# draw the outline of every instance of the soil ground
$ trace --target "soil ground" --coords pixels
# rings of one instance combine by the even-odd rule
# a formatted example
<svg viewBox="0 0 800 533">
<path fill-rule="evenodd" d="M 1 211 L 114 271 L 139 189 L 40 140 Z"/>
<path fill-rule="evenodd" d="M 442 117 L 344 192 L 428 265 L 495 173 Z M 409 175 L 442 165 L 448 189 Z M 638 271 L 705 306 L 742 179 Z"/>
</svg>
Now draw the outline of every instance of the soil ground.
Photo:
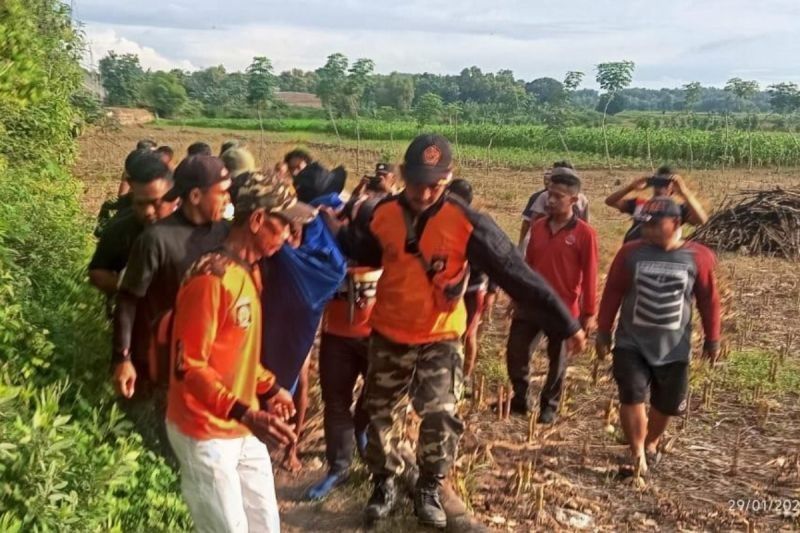
<svg viewBox="0 0 800 533">
<path fill-rule="evenodd" d="M 483 331 L 476 382 L 483 378 L 485 402 L 465 401 L 461 408 L 467 427 L 451 480 L 478 522 L 493 529 L 509 531 L 586 529 L 606 531 L 637 530 L 800 531 L 798 516 L 780 513 L 777 507 L 800 511 L 800 367 L 798 321 L 800 310 L 800 273 L 795 263 L 778 259 L 726 255 L 719 258 L 718 272 L 724 297 L 724 335 L 729 357 L 712 369 L 695 361 L 689 415 L 671 422 L 667 438 L 669 450 L 656 472 L 640 486 L 616 478 L 617 462 L 626 452 L 618 427 L 615 389 L 607 361 L 596 363 L 588 353 L 576 359 L 569 370 L 566 398 L 556 425 L 538 428 L 528 443 L 529 421 L 515 415 L 501 421 L 486 407 L 506 381 L 503 357 L 508 325 L 503 298 Z M 128 127 L 114 131 L 94 131 L 81 138 L 81 154 L 74 173 L 84 180 L 86 216 L 93 216 L 104 199 L 116 194 L 123 159 L 139 138 L 151 137 L 182 155 L 189 144 L 202 139 L 216 148 L 231 137 L 246 140 L 260 162 L 269 165 L 299 143 L 289 134 L 149 127 Z M 360 512 L 369 492 L 368 475 L 357 465 L 349 483 L 323 503 L 306 503 L 301 496 L 325 472 L 319 396 L 315 387 L 308 427 L 301 448 L 305 469 L 295 476 L 276 468 L 285 531 L 355 531 L 361 528 Z M 457 173 L 474 184 L 478 206 L 493 215 L 514 240 L 519 233 L 519 214 L 529 195 L 541 187 L 542 169 L 464 167 Z M 600 236 L 601 281 L 629 223 L 625 217 L 604 206 L 601 200 L 615 188 L 642 174 L 643 170 L 580 170 L 591 205 L 592 222 Z M 730 195 L 748 189 L 800 186 L 800 170 L 746 172 L 738 168 L 721 171 L 698 171 L 685 177 L 711 211 Z M 356 158 L 363 173 L 379 158 L 378 152 L 356 151 L 354 143 L 340 144 L 334 140 L 304 144 L 325 164 L 356 168 Z M 407 501 L 397 516 L 379 528 L 385 531 L 418 530 Z M 544 378 L 545 358 L 539 354 L 534 357 L 534 393 Z M 767 377 L 772 359 L 780 364 L 775 380 Z"/>
</svg>

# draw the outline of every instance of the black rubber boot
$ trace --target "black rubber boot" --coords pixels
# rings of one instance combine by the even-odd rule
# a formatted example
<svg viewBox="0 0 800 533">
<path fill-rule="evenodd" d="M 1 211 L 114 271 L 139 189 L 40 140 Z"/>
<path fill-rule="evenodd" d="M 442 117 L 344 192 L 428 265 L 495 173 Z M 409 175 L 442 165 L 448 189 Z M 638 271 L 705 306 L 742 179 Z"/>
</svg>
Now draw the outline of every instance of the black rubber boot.
<svg viewBox="0 0 800 533">
<path fill-rule="evenodd" d="M 365 519 L 370 523 L 377 521 L 386 517 L 392 512 L 397 502 L 397 491 L 395 478 L 391 476 L 375 476 L 373 492 L 369 499 L 364 512 Z"/>
<path fill-rule="evenodd" d="M 434 476 L 420 476 L 417 483 L 414 501 L 415 513 L 419 521 L 423 525 L 442 529 L 446 528 L 447 522 L 447 517 L 441 501 L 440 492 L 443 478 Z"/>
</svg>

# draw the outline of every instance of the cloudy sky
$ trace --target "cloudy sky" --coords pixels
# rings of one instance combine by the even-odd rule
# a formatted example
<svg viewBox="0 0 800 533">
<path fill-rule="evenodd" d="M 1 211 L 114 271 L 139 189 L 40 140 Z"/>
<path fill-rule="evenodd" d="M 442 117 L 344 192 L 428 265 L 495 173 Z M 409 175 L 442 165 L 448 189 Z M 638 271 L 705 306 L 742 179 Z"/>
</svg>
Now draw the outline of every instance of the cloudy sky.
<svg viewBox="0 0 800 533">
<path fill-rule="evenodd" d="M 627 59 L 636 61 L 635 87 L 673 87 L 696 79 L 706 85 L 722 85 L 734 75 L 766 84 L 781 81 L 800 81 L 800 0 L 673 0 L 667 3 L 644 0 L 416 0 L 405 2 L 378 0 L 322 0 L 300 1 L 243 0 L 169 0 L 138 2 L 115 0 L 72 0 L 74 16 L 82 25 L 91 48 L 85 64 L 97 63 L 109 50 L 137 53 L 144 67 L 158 69 L 181 68 L 191 70 L 221 64 L 229 70 L 244 70 L 254 55 L 268 55 L 278 72 L 290 68 L 314 69 L 322 65 L 329 53 L 340 52 L 351 58 L 368 57 L 375 61 L 377 71 L 457 73 L 465 66 L 477 65 L 485 71 L 512 69 L 518 78 L 531 79 L 543 76 L 562 78 L 566 70 L 581 70 L 593 79 L 595 63 Z"/>
</svg>

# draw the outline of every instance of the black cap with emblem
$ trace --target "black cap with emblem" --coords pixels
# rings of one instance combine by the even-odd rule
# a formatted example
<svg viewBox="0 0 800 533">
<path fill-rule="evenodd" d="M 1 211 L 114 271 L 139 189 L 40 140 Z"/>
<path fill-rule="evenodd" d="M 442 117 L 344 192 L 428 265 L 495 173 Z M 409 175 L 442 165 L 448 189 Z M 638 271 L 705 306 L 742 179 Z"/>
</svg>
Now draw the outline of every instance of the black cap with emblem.
<svg viewBox="0 0 800 533">
<path fill-rule="evenodd" d="M 452 150 L 449 142 L 445 137 L 435 134 L 422 134 L 415 138 L 409 146 L 405 154 L 402 166 L 402 176 L 407 183 L 431 185 L 448 178 L 453 169 L 453 163 Z"/>
</svg>

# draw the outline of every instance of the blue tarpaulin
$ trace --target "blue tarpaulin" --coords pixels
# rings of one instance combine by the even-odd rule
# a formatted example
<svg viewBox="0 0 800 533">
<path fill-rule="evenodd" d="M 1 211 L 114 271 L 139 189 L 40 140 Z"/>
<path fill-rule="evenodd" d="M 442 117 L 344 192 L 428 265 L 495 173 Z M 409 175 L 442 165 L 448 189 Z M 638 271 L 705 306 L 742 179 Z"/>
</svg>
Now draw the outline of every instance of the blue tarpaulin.
<svg viewBox="0 0 800 533">
<path fill-rule="evenodd" d="M 304 362 L 312 346 L 325 307 L 345 278 L 347 263 L 334 238 L 321 218 L 317 218 L 305 225 L 302 244 L 296 249 L 285 244 L 276 255 L 262 261 L 260 265 L 264 289 L 262 294 L 263 320 L 262 364 L 276 375 L 279 384 L 286 389 L 293 390 Z M 330 194 L 316 199 L 311 203 L 318 206 L 325 205 L 336 208 L 342 203 L 337 194 Z"/>
</svg>

